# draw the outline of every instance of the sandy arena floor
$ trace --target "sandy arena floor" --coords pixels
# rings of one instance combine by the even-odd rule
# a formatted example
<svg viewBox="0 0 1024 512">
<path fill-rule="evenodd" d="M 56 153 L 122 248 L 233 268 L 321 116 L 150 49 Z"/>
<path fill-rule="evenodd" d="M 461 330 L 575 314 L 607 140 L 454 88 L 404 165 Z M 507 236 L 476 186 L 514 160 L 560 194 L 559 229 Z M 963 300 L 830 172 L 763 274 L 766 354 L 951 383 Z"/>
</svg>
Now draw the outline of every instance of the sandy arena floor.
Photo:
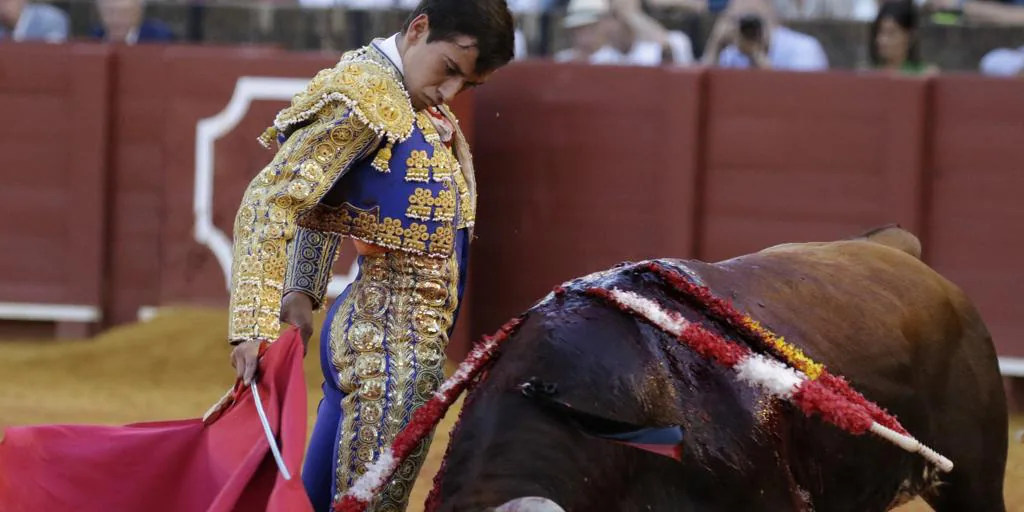
<svg viewBox="0 0 1024 512">
<path fill-rule="evenodd" d="M 219 311 L 185 309 L 167 313 L 148 323 L 128 326 L 110 331 L 92 341 L 32 342 L 0 341 L 0 426 L 40 423 L 83 423 L 116 424 L 153 420 L 198 417 L 232 384 L 233 377 L 223 336 L 226 324 L 226 313 Z M 410 511 L 420 511 L 446 446 L 451 425 L 460 401 L 439 428 L 427 463 L 413 492 Z M 1008 510 L 1024 512 L 1024 444 L 1013 442 L 1010 449 L 1006 490 Z M 305 364 L 309 394 L 310 430 L 313 424 L 321 379 L 318 358 L 308 357 Z M 900 512 L 927 511 L 929 507 L 919 501 L 900 508 Z M 1024 428 L 1024 416 L 1012 421 L 1012 433 Z"/>
</svg>

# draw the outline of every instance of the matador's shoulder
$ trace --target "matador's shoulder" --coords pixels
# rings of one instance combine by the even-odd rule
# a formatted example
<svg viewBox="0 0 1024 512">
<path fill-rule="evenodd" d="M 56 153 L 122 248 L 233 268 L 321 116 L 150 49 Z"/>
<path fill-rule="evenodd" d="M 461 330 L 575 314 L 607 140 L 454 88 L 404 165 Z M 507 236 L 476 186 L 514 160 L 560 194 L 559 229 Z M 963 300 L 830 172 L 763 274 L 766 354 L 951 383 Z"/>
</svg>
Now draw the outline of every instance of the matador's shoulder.
<svg viewBox="0 0 1024 512">
<path fill-rule="evenodd" d="M 335 67 L 325 69 L 316 74 L 304 90 L 293 97 L 290 105 L 278 113 L 273 125 L 261 139 L 262 144 L 269 145 L 279 133 L 286 134 L 312 119 L 327 106 L 334 104 L 343 104 L 365 125 L 379 136 L 393 143 L 403 142 L 413 132 L 415 121 L 415 112 L 398 71 L 375 49 L 369 46 L 345 53 Z"/>
</svg>

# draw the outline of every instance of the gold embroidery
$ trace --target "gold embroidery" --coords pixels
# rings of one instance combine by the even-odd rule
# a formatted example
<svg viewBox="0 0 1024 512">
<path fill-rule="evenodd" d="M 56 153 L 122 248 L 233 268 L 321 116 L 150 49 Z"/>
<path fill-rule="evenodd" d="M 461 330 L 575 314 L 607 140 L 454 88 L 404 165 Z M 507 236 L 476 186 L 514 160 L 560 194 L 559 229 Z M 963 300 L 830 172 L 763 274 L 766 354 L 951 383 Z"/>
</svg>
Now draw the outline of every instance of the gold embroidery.
<svg viewBox="0 0 1024 512">
<path fill-rule="evenodd" d="M 415 182 L 429 182 L 430 176 L 430 171 L 429 167 L 431 160 L 426 151 L 422 150 L 413 150 L 406 162 L 406 181 Z"/>
<path fill-rule="evenodd" d="M 331 130 L 330 136 L 333 143 L 339 146 L 343 146 L 352 142 L 356 136 L 356 132 L 352 130 L 352 128 L 348 126 L 340 126 Z"/>
<path fill-rule="evenodd" d="M 330 143 L 327 142 L 317 145 L 313 152 L 313 158 L 322 165 L 329 165 L 332 159 L 334 159 L 337 151 L 337 148 Z"/>
<path fill-rule="evenodd" d="M 432 142 L 433 148 L 433 153 L 431 163 L 433 171 L 433 180 L 436 182 L 443 182 L 451 179 L 455 168 L 454 163 L 454 158 L 449 150 L 444 144 L 439 141 Z"/>
<path fill-rule="evenodd" d="M 272 129 L 268 129 L 260 139 L 267 146 L 278 133 L 285 133 L 313 118 L 322 110 L 332 105 L 346 105 L 356 117 L 377 134 L 392 142 L 405 141 L 411 134 L 415 124 L 415 113 L 401 79 L 379 52 L 363 49 L 345 53 L 341 60 L 332 68 L 322 70 L 310 81 L 305 90 L 295 95 L 288 107 L 280 111 L 275 119 Z"/>
<path fill-rule="evenodd" d="M 350 210 L 343 207 L 334 207 L 321 203 L 319 203 L 300 216 L 297 220 L 296 224 L 300 227 L 316 231 L 328 233 L 346 234 L 352 230 L 354 218 Z"/>
<path fill-rule="evenodd" d="M 438 192 L 438 196 L 434 201 L 436 208 L 434 212 L 434 220 L 444 222 L 450 222 L 454 220 L 456 213 L 456 202 L 454 190 L 442 190 Z"/>
<path fill-rule="evenodd" d="M 372 240 L 372 239 L 378 229 L 377 215 L 366 212 L 359 212 L 353 221 L 352 228 L 350 232 L 351 236 L 365 240 Z"/>
<path fill-rule="evenodd" d="M 289 184 L 288 189 L 288 194 L 296 201 L 300 202 L 307 198 L 312 191 L 312 186 L 310 183 L 300 179 L 297 179 Z"/>
<path fill-rule="evenodd" d="M 389 446 L 410 419 L 413 411 L 428 401 L 443 380 L 444 355 L 458 302 L 458 261 L 454 255 L 445 259 L 429 258 L 398 252 L 364 258 L 359 279 L 352 284 L 330 328 L 331 361 L 340 373 L 341 390 L 347 394 L 342 401 L 343 417 L 335 479 L 338 494 L 345 492 L 356 478 L 365 473 L 367 465 L 377 459 L 383 446 Z M 369 505 L 368 510 L 379 511 L 405 510 L 417 474 L 423 463 L 433 438 L 432 432 L 400 467 L 393 478 Z"/>
<path fill-rule="evenodd" d="M 455 166 L 458 171 L 455 175 L 456 180 L 462 182 L 458 189 L 460 193 L 460 200 L 458 217 L 456 223 L 457 229 L 468 228 L 472 239 L 472 235 L 475 218 L 477 198 L 476 184 L 472 159 L 469 146 L 459 126 L 458 120 L 448 106 L 442 104 L 441 109 L 445 116 L 454 124 L 455 130 L 453 141 L 453 150 Z"/>
<path fill-rule="evenodd" d="M 405 237 L 403 245 L 403 249 L 410 250 L 415 253 L 421 254 L 427 251 L 426 242 L 429 238 L 429 236 L 426 225 L 413 223 L 405 232 Z"/>
<path fill-rule="evenodd" d="M 387 305 L 390 301 L 390 292 L 386 280 L 386 269 L 379 268 L 387 263 L 379 256 L 364 259 L 359 280 L 351 285 L 330 327 L 330 346 L 332 361 L 339 374 L 339 389 L 346 395 L 341 405 L 344 412 L 339 440 L 336 480 L 339 492 L 351 485 L 353 477 L 365 472 L 365 464 L 375 456 L 372 450 L 378 437 L 377 422 L 368 420 L 374 417 L 380 418 L 383 407 L 383 374 L 367 371 L 376 360 L 385 361 L 384 344 Z M 351 466 L 355 459 L 361 459 L 363 463 L 356 465 L 361 471 L 353 475 Z M 356 411 L 369 411 L 368 417 L 357 417 Z"/>
<path fill-rule="evenodd" d="M 387 217 L 381 218 L 380 208 L 376 206 L 368 210 L 363 210 L 349 203 L 344 203 L 339 207 L 331 207 L 324 205 L 318 205 L 298 219 L 297 225 L 308 229 L 339 234 L 391 249 L 402 249 L 416 254 L 441 258 L 448 257 L 453 249 L 453 231 L 451 221 L 445 221 L 431 233 L 428 226 L 420 223 L 405 223 L 402 219 Z M 423 189 L 419 199 L 410 198 L 410 202 L 429 199 L 432 205 L 438 201 L 432 196 L 427 189 Z M 430 220 L 431 213 L 427 210 L 425 218 L 419 220 Z"/>
<path fill-rule="evenodd" d="M 388 217 L 385 217 L 377 231 L 375 238 L 381 242 L 386 247 L 392 247 L 397 248 L 402 246 L 402 237 L 404 234 L 404 229 L 401 220 Z"/>
<path fill-rule="evenodd" d="M 410 156 L 407 160 L 407 165 L 410 167 L 427 167 L 430 163 L 430 158 L 424 150 L 414 150 L 410 152 Z"/>
<path fill-rule="evenodd" d="M 430 246 L 429 251 L 432 253 L 449 253 L 453 250 L 454 240 L 454 234 L 452 229 L 447 226 L 439 226 L 430 237 Z"/>
<path fill-rule="evenodd" d="M 280 332 L 279 314 L 287 257 L 287 246 L 295 231 L 298 217 L 313 207 L 358 156 L 368 150 L 375 139 L 374 133 L 355 117 L 342 118 L 345 109 L 330 110 L 331 117 L 318 117 L 311 123 L 299 129 L 286 140 L 271 162 L 252 180 L 244 195 L 235 219 L 230 307 L 229 339 L 235 341 L 252 339 L 275 340 Z M 344 146 L 335 146 L 331 136 L 340 126 L 353 134 L 352 142 Z"/>
<path fill-rule="evenodd" d="M 307 181 L 315 183 L 323 180 L 324 176 L 323 167 L 314 160 L 308 160 L 302 163 L 298 176 Z M 282 207 L 288 207 L 285 205 L 279 205 Z"/>
<path fill-rule="evenodd" d="M 454 174 L 454 181 L 456 186 L 456 190 L 459 195 L 458 208 L 458 217 L 454 226 L 458 229 L 464 228 L 474 223 L 475 217 L 471 201 L 471 194 L 468 185 L 462 172 L 458 172 Z"/>
<path fill-rule="evenodd" d="M 424 135 L 427 140 L 430 141 L 434 139 L 440 140 L 440 137 L 436 130 L 436 128 L 430 119 L 429 114 L 424 111 L 419 111 L 416 116 L 416 123 L 418 127 Z"/>
<path fill-rule="evenodd" d="M 410 205 L 407 210 L 406 216 L 410 218 L 427 221 L 431 219 L 431 214 L 436 201 L 433 196 L 431 190 L 417 187 L 408 200 Z"/>
</svg>

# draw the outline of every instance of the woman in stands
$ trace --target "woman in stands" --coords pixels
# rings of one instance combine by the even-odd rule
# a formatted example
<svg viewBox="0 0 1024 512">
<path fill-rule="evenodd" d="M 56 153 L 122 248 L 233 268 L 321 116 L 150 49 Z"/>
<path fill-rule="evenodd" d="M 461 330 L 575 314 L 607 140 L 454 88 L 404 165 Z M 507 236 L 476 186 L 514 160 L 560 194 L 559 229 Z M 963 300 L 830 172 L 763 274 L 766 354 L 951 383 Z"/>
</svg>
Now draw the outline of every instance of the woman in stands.
<svg viewBox="0 0 1024 512">
<path fill-rule="evenodd" d="M 923 61 L 920 54 L 919 33 L 919 12 L 912 0 L 891 0 L 881 3 L 877 16 L 871 26 L 868 52 L 871 68 L 901 74 L 920 75 L 938 73 L 938 68 Z"/>
</svg>

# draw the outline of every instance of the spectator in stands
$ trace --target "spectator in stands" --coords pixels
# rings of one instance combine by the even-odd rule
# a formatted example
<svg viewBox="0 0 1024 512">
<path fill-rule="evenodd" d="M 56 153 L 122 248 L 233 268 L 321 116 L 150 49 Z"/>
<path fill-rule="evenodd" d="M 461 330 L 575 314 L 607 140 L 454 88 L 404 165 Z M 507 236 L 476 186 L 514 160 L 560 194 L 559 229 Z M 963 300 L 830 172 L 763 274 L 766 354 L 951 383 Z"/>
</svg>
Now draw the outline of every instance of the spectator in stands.
<svg viewBox="0 0 1024 512">
<path fill-rule="evenodd" d="M 70 25 L 68 15 L 63 11 L 51 5 L 38 3 L 30 3 L 25 0 L 0 0 L 0 39 L 10 39 L 16 41 L 42 41 L 54 43 L 64 42 L 68 39 Z"/>
<path fill-rule="evenodd" d="M 804 71 L 826 70 L 828 66 L 827 57 L 820 42 L 811 36 L 797 32 L 778 23 L 775 8 L 766 0 L 730 0 L 729 5 L 716 22 L 706 45 L 706 50 L 702 60 L 704 64 L 730 68 L 750 68 Z"/>
<path fill-rule="evenodd" d="M 569 31 L 572 46 L 555 54 L 554 59 L 559 62 L 587 62 L 593 64 L 656 66 L 663 64 L 676 64 L 685 65 L 693 62 L 692 44 L 686 34 L 667 30 L 644 11 L 640 0 L 572 0 L 569 4 L 563 26 Z"/>
<path fill-rule="evenodd" d="M 553 59 L 558 62 L 587 62 L 593 64 L 618 64 L 621 60 L 621 54 L 610 45 L 612 34 L 616 27 L 616 22 L 613 17 L 607 0 L 572 0 L 567 8 L 563 23 L 571 41 L 570 47 L 555 54 Z"/>
<path fill-rule="evenodd" d="M 623 64 L 650 66 L 657 66 L 663 64 L 690 65 L 694 61 L 692 43 L 684 32 L 667 30 L 649 14 L 641 0 L 611 0 L 610 4 L 612 16 L 616 22 L 611 35 L 611 44 L 621 55 Z"/>
<path fill-rule="evenodd" d="M 170 28 L 160 20 L 144 17 L 145 6 L 143 0 L 97 0 L 97 6 L 102 25 L 95 28 L 92 34 L 95 38 L 111 42 L 123 43 L 131 45 L 141 42 L 170 42 L 176 40 L 176 36 Z"/>
<path fill-rule="evenodd" d="M 868 54 L 871 66 L 876 69 L 906 74 L 932 74 L 938 71 L 937 66 L 926 64 L 921 58 L 918 32 L 919 22 L 919 12 L 913 0 L 887 0 L 880 7 L 876 18 L 870 28 L 870 33 Z"/>
<path fill-rule="evenodd" d="M 1012 77 L 1024 77 L 1024 46 L 1017 48 L 998 48 L 991 51 L 984 56 L 981 60 L 979 68 L 981 73 L 989 76 Z"/>
</svg>

